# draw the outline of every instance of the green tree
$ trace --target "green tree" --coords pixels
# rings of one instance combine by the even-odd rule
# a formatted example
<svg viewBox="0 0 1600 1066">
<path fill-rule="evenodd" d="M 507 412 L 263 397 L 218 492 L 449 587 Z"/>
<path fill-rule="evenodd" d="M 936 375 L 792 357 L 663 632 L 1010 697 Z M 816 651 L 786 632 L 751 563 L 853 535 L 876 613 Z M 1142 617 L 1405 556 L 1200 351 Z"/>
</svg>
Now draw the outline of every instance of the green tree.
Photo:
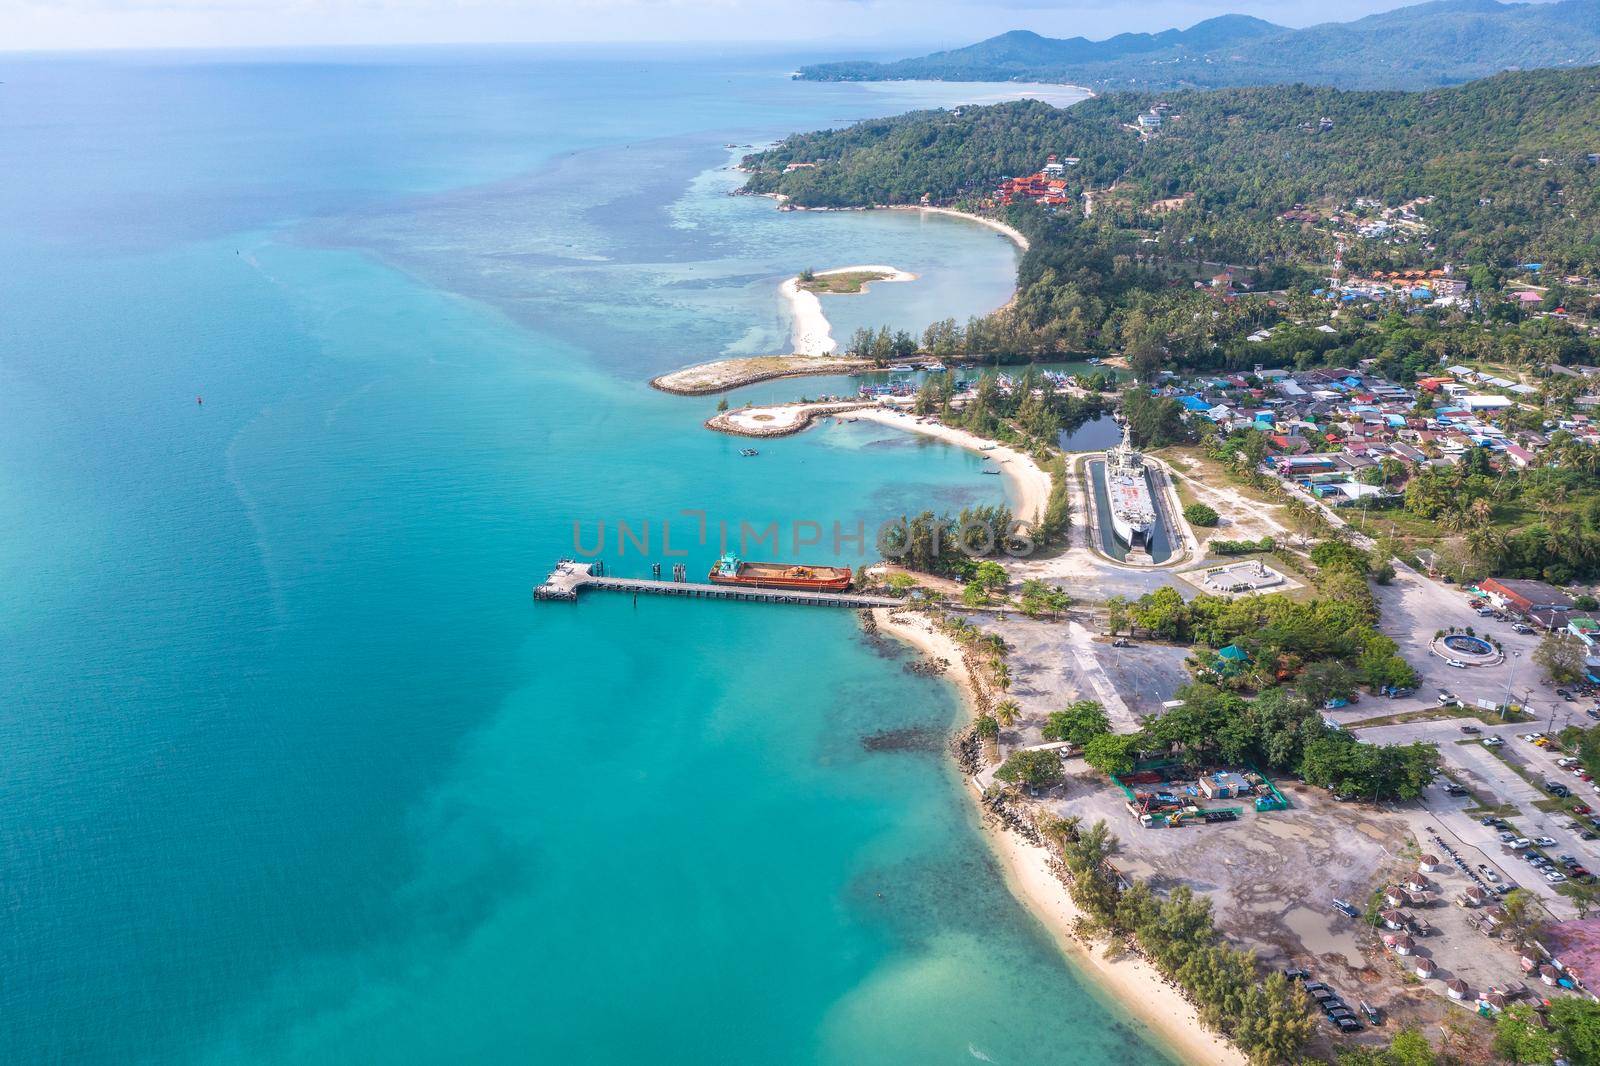
<svg viewBox="0 0 1600 1066">
<path fill-rule="evenodd" d="M 1020 591 L 1020 602 L 1023 612 L 1030 617 L 1057 616 L 1064 612 L 1071 604 L 1071 598 L 1061 587 L 1050 585 L 1038 579 L 1028 579 L 1023 582 Z"/>
<path fill-rule="evenodd" d="M 1566 1059 L 1580 1066 L 1593 1066 L 1600 1063 L 1600 1005 L 1590 1000 L 1574 997 L 1560 997 L 1553 1000 L 1549 1009 L 1549 1020 L 1560 1049 Z"/>
<path fill-rule="evenodd" d="M 1218 524 L 1220 517 L 1215 509 L 1203 503 L 1195 502 L 1184 507 L 1183 514 L 1191 525 L 1206 527 L 1213 527 Z"/>
<path fill-rule="evenodd" d="M 1508 929 L 1516 939 L 1521 940 L 1533 934 L 1537 926 L 1537 910 L 1534 898 L 1526 889 L 1517 888 L 1508 893 L 1502 900 L 1501 906 L 1506 915 Z"/>
<path fill-rule="evenodd" d="M 1586 652 L 1583 642 L 1569 632 L 1554 632 L 1545 636 L 1533 653 L 1533 661 L 1541 666 L 1552 680 L 1559 682 L 1571 682 L 1581 679 L 1586 669 Z"/>
<path fill-rule="evenodd" d="M 1244 990 L 1234 1023 L 1233 1036 L 1255 1066 L 1268 1066 L 1299 1061 L 1300 1051 L 1313 1034 L 1313 1024 L 1307 997 L 1299 985 L 1278 972 L 1273 972 L 1263 981 L 1251 981 Z"/>
<path fill-rule="evenodd" d="M 1084 746 L 1084 759 L 1092 767 L 1109 776 L 1126 773 L 1133 769 L 1140 738 L 1137 734 L 1115 734 L 1107 733 L 1093 737 Z"/>
<path fill-rule="evenodd" d="M 1004 568 L 996 562 L 986 560 L 978 563 L 973 575 L 973 580 L 987 591 L 991 592 L 1004 590 L 1008 582 L 1008 576 Z"/>
<path fill-rule="evenodd" d="M 1120 633 L 1129 623 L 1128 601 L 1125 596 L 1115 595 L 1108 598 L 1106 602 L 1107 620 L 1107 631 L 1114 636 Z"/>
<path fill-rule="evenodd" d="M 993 741 L 998 739 L 1000 732 L 1000 724 L 994 716 L 989 714 L 980 714 L 975 723 L 975 731 L 979 737 L 987 741 Z"/>
<path fill-rule="evenodd" d="M 1501 1013 L 1496 1023 L 1494 1050 L 1503 1058 L 1514 1064 L 1550 1063 L 1556 1056 L 1555 1036 L 1539 1023 L 1538 1015 L 1529 1003 L 1512 1003 Z"/>
<path fill-rule="evenodd" d="M 997 702 L 994 707 L 994 716 L 1001 726 L 1008 728 L 1014 726 L 1020 717 L 1021 707 L 1015 699 L 1005 699 Z"/>
<path fill-rule="evenodd" d="M 1341 1051 L 1337 1060 L 1338 1066 L 1434 1066 L 1439 1061 L 1439 1057 L 1420 1030 L 1413 1026 L 1407 1026 L 1396 1032 L 1388 1047 L 1375 1049 L 1358 1048 Z"/>
<path fill-rule="evenodd" d="M 1060 783 L 1064 778 L 1060 757 L 1057 751 L 1034 749 L 1013 752 L 995 773 L 996 778 L 1009 783 L 1024 784 L 1035 789 L 1045 789 Z"/>
<path fill-rule="evenodd" d="M 1297 686 L 1302 695 L 1314 706 L 1321 706 L 1331 699 L 1347 699 L 1355 692 L 1359 679 L 1357 674 L 1338 660 L 1327 660 L 1312 664 L 1304 669 L 1297 680 Z"/>
<path fill-rule="evenodd" d="M 1041 732 L 1046 741 L 1067 741 L 1081 749 L 1094 738 L 1110 731 L 1109 719 L 1099 703 L 1095 701 L 1079 700 L 1062 711 L 1053 712 L 1047 716 Z"/>
</svg>

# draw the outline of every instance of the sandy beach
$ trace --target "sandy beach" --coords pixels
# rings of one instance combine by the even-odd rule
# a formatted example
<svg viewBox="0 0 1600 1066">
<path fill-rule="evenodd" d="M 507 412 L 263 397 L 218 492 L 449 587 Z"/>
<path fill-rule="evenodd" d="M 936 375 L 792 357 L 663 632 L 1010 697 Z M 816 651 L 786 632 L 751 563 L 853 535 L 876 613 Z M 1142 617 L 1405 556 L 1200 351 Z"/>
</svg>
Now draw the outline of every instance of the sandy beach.
<svg viewBox="0 0 1600 1066">
<path fill-rule="evenodd" d="M 1149 1028 L 1186 1062 L 1206 1066 L 1246 1066 L 1247 1060 L 1237 1048 L 1203 1024 L 1195 1007 L 1147 962 L 1135 956 L 1107 957 L 1100 948 L 1081 942 L 1072 933 L 1082 913 L 1059 878 L 1052 872 L 1049 852 L 984 819 L 984 834 L 1002 867 L 1010 890 L 1050 932 L 1070 962 L 1118 1005 Z M 919 613 L 878 608 L 872 612 L 880 631 L 904 641 L 930 657 L 952 663 L 944 676 L 957 686 L 971 715 L 979 699 L 976 680 L 965 666 L 960 645 L 935 627 L 930 617 Z M 976 783 L 969 778 L 969 793 L 976 803 L 980 794 Z"/>
<path fill-rule="evenodd" d="M 1014 513 L 1019 520 L 1037 522 L 1047 506 L 1052 486 L 1051 476 L 1027 454 L 978 436 L 965 430 L 930 421 L 922 421 L 912 414 L 881 407 L 863 409 L 854 413 L 853 417 L 870 420 L 905 431 L 933 437 L 969 450 L 980 452 L 998 464 L 1012 492 Z"/>
<path fill-rule="evenodd" d="M 889 209 L 904 210 L 943 215 L 964 219 L 997 231 L 1008 237 L 1024 252 L 1030 250 L 1031 244 L 1022 233 L 1013 227 L 997 220 L 949 208 L 895 205 Z"/>
<path fill-rule="evenodd" d="M 800 279 L 797 275 L 783 282 L 779 290 L 789 304 L 793 320 L 791 346 L 794 354 L 805 356 L 827 356 L 837 352 L 838 346 L 832 335 L 831 326 L 824 312 L 818 295 L 800 287 Z M 880 282 L 902 282 L 915 280 L 916 275 L 891 266 L 881 265 L 855 265 L 815 272 L 817 277 L 860 272 L 877 272 L 885 275 Z M 870 286 L 870 282 L 861 286 L 864 293 Z"/>
</svg>

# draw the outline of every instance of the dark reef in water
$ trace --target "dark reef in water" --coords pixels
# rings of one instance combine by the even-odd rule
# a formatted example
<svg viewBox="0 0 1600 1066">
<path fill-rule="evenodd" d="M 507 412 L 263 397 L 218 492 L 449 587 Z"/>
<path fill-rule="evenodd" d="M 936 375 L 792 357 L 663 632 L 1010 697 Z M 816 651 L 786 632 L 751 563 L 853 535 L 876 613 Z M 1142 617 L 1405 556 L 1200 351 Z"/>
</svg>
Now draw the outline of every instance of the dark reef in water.
<svg viewBox="0 0 1600 1066">
<path fill-rule="evenodd" d="M 915 725 L 906 727 L 886 730 L 862 736 L 860 741 L 863 749 L 870 752 L 902 752 L 935 753 L 944 748 L 946 735 L 942 729 L 926 725 Z"/>
</svg>

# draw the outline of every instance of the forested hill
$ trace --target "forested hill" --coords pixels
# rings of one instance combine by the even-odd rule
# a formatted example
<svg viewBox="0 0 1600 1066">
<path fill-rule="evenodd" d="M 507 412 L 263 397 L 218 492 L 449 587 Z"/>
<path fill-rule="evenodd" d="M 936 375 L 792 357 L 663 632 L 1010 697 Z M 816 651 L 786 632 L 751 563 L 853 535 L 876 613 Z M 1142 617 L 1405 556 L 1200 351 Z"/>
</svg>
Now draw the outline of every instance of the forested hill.
<svg viewBox="0 0 1600 1066">
<path fill-rule="evenodd" d="M 1168 237 L 1183 233 L 1218 243 L 1249 241 L 1259 253 L 1293 238 L 1275 216 L 1298 205 L 1371 197 L 1394 205 L 1419 196 L 1436 198 L 1419 209 L 1441 256 L 1508 262 L 1530 258 L 1591 268 L 1600 265 L 1600 170 L 1588 156 L 1600 151 L 1600 69 L 1520 72 L 1426 93 L 1350 92 L 1297 85 L 1164 94 L 1107 94 L 1061 110 L 1036 101 L 911 114 L 837 130 L 797 135 L 746 159 L 750 192 L 781 193 L 806 207 L 918 202 L 925 193 L 934 201 L 979 205 L 1003 177 L 1032 173 L 1053 153 L 1081 160 L 1066 172 L 1073 201 L 1089 189 L 1105 215 L 1133 216 L 1163 198 L 1189 196 L 1186 206 L 1159 222 Z M 1161 129 L 1143 137 L 1131 125 L 1138 114 L 1160 103 L 1167 105 Z M 816 164 L 785 173 L 790 163 Z"/>
<path fill-rule="evenodd" d="M 801 68 L 800 77 L 814 80 L 1007 80 L 1065 82 L 1100 89 L 1164 90 L 1304 82 L 1356 89 L 1417 89 L 1454 84 L 1515 68 L 1569 67 L 1600 62 L 1600 0 L 1561 0 L 1555 3 L 1500 3 L 1495 0 L 1436 0 L 1343 23 L 1327 23 L 1296 31 L 1240 14 L 1211 19 L 1183 31 L 1121 35 L 1101 41 L 1047 38 L 1027 31 L 1014 31 L 967 47 L 894 62 L 835 62 Z"/>
</svg>

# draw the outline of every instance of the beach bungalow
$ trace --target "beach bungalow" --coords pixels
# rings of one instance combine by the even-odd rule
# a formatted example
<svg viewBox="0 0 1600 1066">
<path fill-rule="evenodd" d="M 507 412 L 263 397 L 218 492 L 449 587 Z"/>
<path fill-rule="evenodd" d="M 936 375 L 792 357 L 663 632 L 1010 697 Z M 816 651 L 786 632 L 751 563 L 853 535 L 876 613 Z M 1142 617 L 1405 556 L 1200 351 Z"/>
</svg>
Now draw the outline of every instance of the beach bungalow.
<svg viewBox="0 0 1600 1066">
<path fill-rule="evenodd" d="M 1463 1000 L 1467 997 L 1469 989 L 1465 981 L 1459 978 L 1450 980 L 1446 984 L 1446 993 L 1450 999 L 1459 1001 Z"/>
<path fill-rule="evenodd" d="M 1423 854 L 1419 862 L 1419 870 L 1423 873 L 1434 873 L 1448 870 L 1448 865 L 1441 863 L 1437 856 L 1430 854 Z M 1428 886 L 1424 884 L 1424 889 Z"/>
<path fill-rule="evenodd" d="M 1396 937 L 1393 946 L 1394 953 L 1398 956 L 1407 957 L 1413 954 L 1415 947 L 1415 941 L 1408 935 L 1401 935 Z"/>
<path fill-rule="evenodd" d="M 1415 957 L 1414 966 L 1414 972 L 1419 978 L 1428 979 L 1433 977 L 1437 969 L 1436 963 L 1429 957 Z"/>
</svg>

